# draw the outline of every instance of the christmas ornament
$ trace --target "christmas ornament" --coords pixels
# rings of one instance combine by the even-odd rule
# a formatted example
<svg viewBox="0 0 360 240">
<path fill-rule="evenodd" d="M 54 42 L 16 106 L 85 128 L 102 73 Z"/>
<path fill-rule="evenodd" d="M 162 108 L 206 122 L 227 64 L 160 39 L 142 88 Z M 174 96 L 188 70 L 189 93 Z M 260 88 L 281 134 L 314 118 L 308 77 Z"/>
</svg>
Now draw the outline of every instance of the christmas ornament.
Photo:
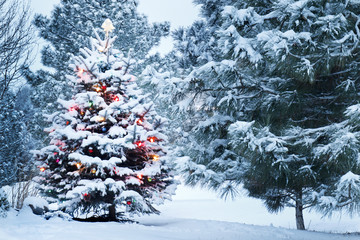
<svg viewBox="0 0 360 240">
<path fill-rule="evenodd" d="M 104 126 L 102 129 L 103 132 L 106 132 L 107 130 L 106 126 L 105 128 Z"/>
<path fill-rule="evenodd" d="M 132 201 L 128 200 L 126 203 L 127 205 L 131 205 L 132 203 Z"/>
<path fill-rule="evenodd" d="M 93 153 L 94 152 L 93 148 L 90 147 L 88 150 L 89 153 Z"/>
</svg>

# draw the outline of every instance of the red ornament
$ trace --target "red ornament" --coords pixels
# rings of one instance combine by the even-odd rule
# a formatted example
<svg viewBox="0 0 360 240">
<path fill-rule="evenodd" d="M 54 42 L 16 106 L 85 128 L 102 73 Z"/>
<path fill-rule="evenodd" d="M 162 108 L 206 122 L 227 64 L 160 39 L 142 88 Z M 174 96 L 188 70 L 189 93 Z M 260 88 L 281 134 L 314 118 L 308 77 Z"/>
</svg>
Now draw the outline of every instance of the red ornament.
<svg viewBox="0 0 360 240">
<path fill-rule="evenodd" d="M 70 123 L 70 121 L 66 121 L 66 125 L 69 125 Z"/>
<path fill-rule="evenodd" d="M 93 153 L 95 151 L 91 148 L 89 148 L 88 152 L 91 153 Z"/>
<path fill-rule="evenodd" d="M 133 203 L 130 201 L 125 202 L 128 204 L 126 205 L 131 205 Z"/>
<path fill-rule="evenodd" d="M 104 84 L 102 87 L 103 90 L 106 90 L 107 88 L 106 84 L 105 86 Z"/>
</svg>

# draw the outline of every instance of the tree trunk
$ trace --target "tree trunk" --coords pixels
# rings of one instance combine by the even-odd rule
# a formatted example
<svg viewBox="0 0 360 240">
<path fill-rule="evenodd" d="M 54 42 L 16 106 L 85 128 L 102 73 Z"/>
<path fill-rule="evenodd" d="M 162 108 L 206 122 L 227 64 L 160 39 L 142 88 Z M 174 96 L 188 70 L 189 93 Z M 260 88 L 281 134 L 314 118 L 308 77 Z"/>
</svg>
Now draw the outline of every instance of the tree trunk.
<svg viewBox="0 0 360 240">
<path fill-rule="evenodd" d="M 304 220 L 303 215 L 303 209 L 302 196 L 302 192 L 300 189 L 300 191 L 296 196 L 296 205 L 295 210 L 296 208 L 296 221 L 297 229 L 300 230 L 305 230 Z"/>
<path fill-rule="evenodd" d="M 110 205 L 108 209 L 109 211 L 109 216 L 108 216 L 110 221 L 115 221 L 117 220 L 116 213 L 116 208 L 115 204 L 111 204 L 113 205 Z"/>
</svg>

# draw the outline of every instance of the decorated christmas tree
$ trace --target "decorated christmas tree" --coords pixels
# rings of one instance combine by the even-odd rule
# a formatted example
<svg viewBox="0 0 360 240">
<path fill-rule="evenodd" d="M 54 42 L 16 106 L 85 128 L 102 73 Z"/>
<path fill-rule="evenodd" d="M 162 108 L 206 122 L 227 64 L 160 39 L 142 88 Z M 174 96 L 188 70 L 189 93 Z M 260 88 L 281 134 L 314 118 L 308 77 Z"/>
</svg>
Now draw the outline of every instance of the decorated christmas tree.
<svg viewBox="0 0 360 240">
<path fill-rule="evenodd" d="M 92 39 L 92 48 L 81 48 L 81 56 L 74 57 L 74 65 L 70 66 L 77 72 L 72 76 L 67 76 L 68 80 L 74 84 L 74 94 L 71 100 L 58 100 L 61 110 L 47 116 L 52 125 L 48 130 L 50 139 L 50 145 L 36 152 L 40 174 L 35 179 L 39 184 L 41 190 L 48 201 L 57 204 L 59 210 L 69 214 L 73 217 L 87 220 L 94 219 L 109 221 L 128 220 L 133 214 L 152 213 L 160 213 L 152 206 L 164 203 L 164 199 L 170 199 L 176 188 L 176 182 L 173 177 L 169 161 L 166 156 L 166 143 L 167 137 L 160 131 L 165 119 L 157 115 L 152 102 L 148 100 L 150 94 L 144 94 L 137 86 L 135 77 L 129 74 L 133 61 L 118 50 L 111 48 L 116 38 L 110 36 L 114 28 L 111 21 L 107 19 L 102 26 L 104 30 L 104 41 L 95 30 L 96 39 Z"/>
</svg>

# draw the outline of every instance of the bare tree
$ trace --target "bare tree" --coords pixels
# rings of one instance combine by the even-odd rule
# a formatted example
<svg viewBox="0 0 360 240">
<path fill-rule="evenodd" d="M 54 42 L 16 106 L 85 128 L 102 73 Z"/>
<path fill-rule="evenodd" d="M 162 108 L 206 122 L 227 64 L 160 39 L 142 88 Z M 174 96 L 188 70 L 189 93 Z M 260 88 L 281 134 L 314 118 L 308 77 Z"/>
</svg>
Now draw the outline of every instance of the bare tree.
<svg viewBox="0 0 360 240">
<path fill-rule="evenodd" d="M 34 30 L 31 24 L 31 18 L 29 3 L 25 0 L 0 0 L 0 101 L 3 100 L 5 93 L 10 89 L 11 85 L 19 81 L 22 77 L 24 68 L 28 67 L 31 61 L 31 51 L 34 41 Z"/>
</svg>

